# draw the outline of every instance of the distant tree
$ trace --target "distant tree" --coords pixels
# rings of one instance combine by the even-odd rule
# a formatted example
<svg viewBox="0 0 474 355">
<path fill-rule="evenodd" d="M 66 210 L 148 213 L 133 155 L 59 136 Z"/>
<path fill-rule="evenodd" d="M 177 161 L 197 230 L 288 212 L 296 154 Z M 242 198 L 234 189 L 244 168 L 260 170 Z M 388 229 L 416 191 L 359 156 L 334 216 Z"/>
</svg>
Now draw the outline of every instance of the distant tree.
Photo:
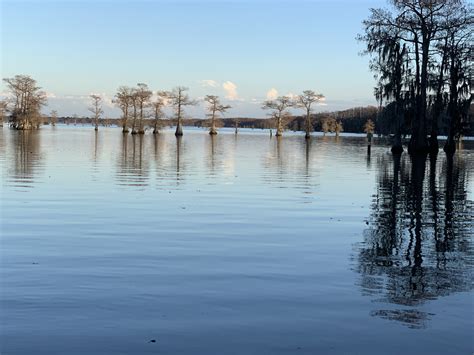
<svg viewBox="0 0 474 355">
<path fill-rule="evenodd" d="M 324 118 L 322 121 L 322 129 L 324 136 L 329 132 L 331 131 L 330 122 L 331 118 Z"/>
<path fill-rule="evenodd" d="M 370 133 L 373 134 L 375 130 L 375 126 L 374 122 L 370 119 L 368 120 L 367 120 L 364 126 L 364 132 L 368 134 Z"/>
<path fill-rule="evenodd" d="M 175 112 L 177 123 L 175 134 L 177 136 L 183 136 L 182 122 L 184 111 L 185 106 L 195 105 L 196 101 L 191 99 L 186 92 L 188 88 L 180 86 L 173 88 L 173 90 L 166 93 L 166 98 L 171 106 L 175 109 Z"/>
<path fill-rule="evenodd" d="M 155 134 L 159 133 L 159 120 L 163 117 L 163 113 L 162 110 L 165 105 L 167 96 L 166 92 L 161 91 L 157 93 L 157 97 L 153 102 L 152 100 L 150 104 L 153 110 L 154 122 L 154 127 L 153 134 Z"/>
<path fill-rule="evenodd" d="M 229 105 L 225 105 L 221 104 L 219 97 L 214 95 L 206 95 L 205 100 L 208 105 L 208 116 L 210 120 L 210 126 L 209 135 L 217 135 L 216 123 L 217 124 L 216 120 L 217 120 L 219 114 L 223 114 L 232 107 Z"/>
<path fill-rule="evenodd" d="M 335 131 L 336 136 L 339 136 L 340 133 L 343 132 L 343 125 L 341 121 L 339 121 L 335 120 L 334 129 L 334 133 Z"/>
<path fill-rule="evenodd" d="M 114 103 L 119 107 L 122 112 L 121 124 L 123 133 L 129 133 L 128 124 L 128 120 L 130 116 L 130 110 L 132 106 L 132 101 L 133 89 L 129 87 L 125 86 L 120 86 L 117 91 L 115 95 Z"/>
<path fill-rule="evenodd" d="M 50 122 L 52 126 L 55 126 L 58 121 L 58 114 L 56 110 L 52 110 L 50 114 Z"/>
<path fill-rule="evenodd" d="M 10 122 L 10 126 L 18 130 L 33 129 L 39 128 L 42 118 L 40 112 L 42 106 L 46 105 L 46 94 L 37 85 L 36 81 L 29 76 L 25 75 L 16 75 L 15 77 L 3 79 L 12 96 L 13 109 L 11 109 Z"/>
<path fill-rule="evenodd" d="M 317 94 L 311 90 L 305 90 L 302 94 L 297 97 L 295 104 L 296 107 L 305 109 L 306 113 L 305 126 L 305 138 L 308 139 L 310 138 L 310 133 L 312 130 L 311 116 L 312 112 L 312 105 L 320 101 L 325 97 L 321 94 Z"/>
<path fill-rule="evenodd" d="M 268 109 L 272 110 L 271 117 L 275 120 L 276 124 L 276 136 L 280 136 L 283 134 L 284 126 L 288 122 L 284 122 L 291 116 L 287 109 L 295 105 L 294 104 L 290 97 L 286 96 L 281 96 L 273 100 L 268 100 L 264 102 L 262 108 L 264 109 Z"/>
<path fill-rule="evenodd" d="M 102 103 L 103 99 L 98 95 L 93 94 L 89 96 L 91 97 L 92 105 L 93 106 L 89 107 L 89 111 L 93 114 L 93 121 L 95 126 L 94 130 L 95 129 L 97 132 L 99 124 L 99 120 L 101 116 L 103 113 L 102 107 Z"/>
</svg>

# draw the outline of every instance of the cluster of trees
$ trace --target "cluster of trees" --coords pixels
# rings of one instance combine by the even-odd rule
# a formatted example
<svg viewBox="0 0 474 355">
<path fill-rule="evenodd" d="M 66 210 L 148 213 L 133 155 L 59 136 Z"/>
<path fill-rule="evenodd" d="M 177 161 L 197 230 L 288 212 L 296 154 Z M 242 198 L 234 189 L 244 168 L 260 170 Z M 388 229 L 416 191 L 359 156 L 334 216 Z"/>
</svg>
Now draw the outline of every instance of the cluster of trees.
<svg viewBox="0 0 474 355">
<path fill-rule="evenodd" d="M 196 105 L 197 101 L 190 98 L 187 92 L 188 88 L 180 86 L 176 87 L 170 91 L 158 91 L 154 93 L 150 90 L 146 84 L 139 83 L 136 88 L 124 86 L 119 87 L 115 96 L 115 102 L 122 112 L 121 124 L 123 133 L 128 133 L 131 126 L 131 134 L 145 134 L 145 120 L 153 118 L 153 134 L 159 133 L 160 124 L 160 120 L 164 118 L 163 108 L 166 106 L 172 107 L 174 112 L 174 118 L 176 121 L 176 127 L 175 136 L 183 136 L 183 128 L 184 110 L 186 106 Z M 207 95 L 204 100 L 208 105 L 208 114 L 210 126 L 210 134 L 217 134 L 216 126 L 219 115 L 225 113 L 231 106 L 221 104 L 219 97 L 214 95 Z"/>
<path fill-rule="evenodd" d="M 318 94 L 311 90 L 306 90 L 294 99 L 288 96 L 281 96 L 273 100 L 266 100 L 261 108 L 271 110 L 271 116 L 276 126 L 276 135 L 281 136 L 284 128 L 288 123 L 291 118 L 288 108 L 299 108 L 304 109 L 305 115 L 304 127 L 306 140 L 310 138 L 310 132 L 313 131 L 312 117 L 314 105 L 324 99 L 324 95 Z"/>
<path fill-rule="evenodd" d="M 10 111 L 9 122 L 10 126 L 20 130 L 38 128 L 41 124 L 43 120 L 40 110 L 46 103 L 46 93 L 38 86 L 36 81 L 29 76 L 25 75 L 16 75 L 15 77 L 3 79 L 12 96 L 11 101 L 11 107 L 8 107 L 8 101 L 2 101 L 1 105 L 2 123 L 7 111 Z"/>
<path fill-rule="evenodd" d="M 471 104 L 473 24 L 472 5 L 465 0 L 390 0 L 391 9 L 372 9 L 370 17 L 364 21 L 365 33 L 358 38 L 366 43 L 365 53 L 372 55 L 371 66 L 377 80 L 375 95 L 388 112 L 392 123 L 391 129 L 394 134 L 393 152 L 403 152 L 401 137 L 406 130 L 411 136 L 408 148 L 409 152 L 438 152 L 438 134 L 440 123 L 446 123 L 448 130 L 448 138 L 444 147 L 446 152 L 454 152 L 456 139 L 460 136 L 467 121 Z"/>
<path fill-rule="evenodd" d="M 343 130 L 343 126 L 342 122 L 337 120 L 333 117 L 328 117 L 330 118 L 324 118 L 322 122 L 322 130 L 325 136 L 328 132 L 330 132 L 335 133 L 337 137 Z"/>
</svg>

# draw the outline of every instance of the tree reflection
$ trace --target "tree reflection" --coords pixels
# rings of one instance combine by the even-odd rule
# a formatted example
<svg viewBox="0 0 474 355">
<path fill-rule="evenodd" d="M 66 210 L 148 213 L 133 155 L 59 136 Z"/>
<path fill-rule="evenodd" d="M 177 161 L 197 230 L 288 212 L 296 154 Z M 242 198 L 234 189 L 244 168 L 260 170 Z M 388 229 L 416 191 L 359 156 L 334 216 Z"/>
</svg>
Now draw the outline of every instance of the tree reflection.
<svg viewBox="0 0 474 355">
<path fill-rule="evenodd" d="M 21 131 L 15 132 L 11 135 L 11 146 L 14 147 L 13 162 L 12 166 L 11 179 L 20 187 L 31 187 L 34 182 L 34 178 L 37 172 L 37 168 L 40 164 L 40 137 L 39 132 L 32 130 L 25 130 Z"/>
<path fill-rule="evenodd" d="M 420 311 L 414 308 L 427 301 L 456 292 L 470 290 L 472 286 L 470 278 L 473 263 L 472 246 L 472 213 L 473 201 L 468 200 L 467 191 L 469 173 L 466 160 L 462 155 L 451 157 L 442 156 L 430 157 L 428 169 L 426 156 L 409 157 L 405 155 L 383 155 L 378 162 L 377 192 L 374 196 L 369 224 L 369 228 L 365 231 L 364 242 L 359 245 L 357 261 L 357 270 L 361 275 L 360 284 L 363 294 L 381 296 L 379 301 L 406 307 L 399 309 L 380 309 L 372 311 L 372 315 L 401 322 L 410 327 L 423 327 L 432 315 Z M 430 176 L 425 178 L 426 170 Z"/>
<path fill-rule="evenodd" d="M 149 166 L 148 159 L 144 159 L 144 138 L 142 135 L 138 136 L 135 135 L 129 136 L 125 134 L 122 136 L 121 153 L 118 159 L 118 167 L 117 178 L 119 185 L 138 186 L 148 186 L 149 170 Z"/>
</svg>

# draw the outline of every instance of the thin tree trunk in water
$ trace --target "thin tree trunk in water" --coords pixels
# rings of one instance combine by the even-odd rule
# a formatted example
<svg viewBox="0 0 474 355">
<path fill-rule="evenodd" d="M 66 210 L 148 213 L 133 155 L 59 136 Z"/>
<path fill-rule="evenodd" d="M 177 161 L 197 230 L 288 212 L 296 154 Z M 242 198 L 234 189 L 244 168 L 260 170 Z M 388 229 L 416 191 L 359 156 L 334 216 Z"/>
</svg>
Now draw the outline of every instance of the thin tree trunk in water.
<svg viewBox="0 0 474 355">
<path fill-rule="evenodd" d="M 310 137 L 310 123 L 311 125 L 310 118 L 310 112 L 308 109 L 307 111 L 306 124 L 306 128 L 305 139 L 310 139 L 311 135 Z"/>
<path fill-rule="evenodd" d="M 280 111 L 278 118 L 277 125 L 276 136 L 278 137 L 282 136 L 283 132 L 282 123 L 281 113 Z"/>
<path fill-rule="evenodd" d="M 175 136 L 183 136 L 183 132 L 181 124 L 181 106 L 179 103 L 178 108 L 178 114 L 177 112 L 178 120 L 177 125 L 175 133 Z"/>
<path fill-rule="evenodd" d="M 137 111 L 136 107 L 134 104 L 133 118 L 132 125 L 132 129 L 131 134 L 133 135 L 137 134 L 136 127 Z"/>
<path fill-rule="evenodd" d="M 216 127 L 215 124 L 215 110 L 213 110 L 212 114 L 211 123 L 211 127 L 209 133 L 211 135 L 216 135 L 217 133 Z"/>
<path fill-rule="evenodd" d="M 391 149 L 392 153 L 399 154 L 403 152 L 403 147 L 401 137 L 402 131 L 401 133 L 402 123 L 402 119 L 400 111 L 398 102 L 396 102 L 396 120 L 397 120 L 396 124 L 394 137 L 392 147 Z"/>
</svg>

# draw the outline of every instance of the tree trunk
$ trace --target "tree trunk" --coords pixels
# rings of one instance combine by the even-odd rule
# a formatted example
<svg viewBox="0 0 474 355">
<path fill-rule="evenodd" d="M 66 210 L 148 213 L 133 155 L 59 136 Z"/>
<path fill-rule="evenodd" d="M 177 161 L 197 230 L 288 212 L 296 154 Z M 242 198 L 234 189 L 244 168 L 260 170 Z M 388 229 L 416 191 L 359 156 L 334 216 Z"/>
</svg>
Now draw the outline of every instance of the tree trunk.
<svg viewBox="0 0 474 355">
<path fill-rule="evenodd" d="M 308 109 L 307 111 L 306 124 L 306 128 L 305 139 L 309 139 L 311 138 L 310 131 L 311 122 L 310 117 L 310 113 Z"/>
<path fill-rule="evenodd" d="M 213 112 L 212 115 L 211 123 L 211 127 L 209 133 L 211 135 L 216 135 L 217 133 L 216 127 L 215 124 L 215 112 Z"/>
<path fill-rule="evenodd" d="M 277 125 L 276 136 L 278 137 L 282 136 L 283 132 L 282 124 L 281 113 L 280 116 L 278 118 Z"/>
</svg>

